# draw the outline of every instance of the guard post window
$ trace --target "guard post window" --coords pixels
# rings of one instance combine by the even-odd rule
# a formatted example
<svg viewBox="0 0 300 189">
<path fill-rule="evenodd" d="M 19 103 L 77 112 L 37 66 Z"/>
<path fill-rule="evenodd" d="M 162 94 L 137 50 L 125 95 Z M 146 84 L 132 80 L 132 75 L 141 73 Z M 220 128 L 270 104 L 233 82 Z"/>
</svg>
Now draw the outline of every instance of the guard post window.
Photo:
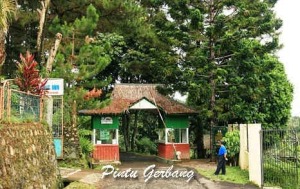
<svg viewBox="0 0 300 189">
<path fill-rule="evenodd" d="M 170 143 L 186 143 L 190 142 L 188 140 L 188 128 L 178 129 L 168 128 L 167 131 L 167 142 Z"/>
<path fill-rule="evenodd" d="M 94 139 L 93 138 L 94 144 L 118 144 L 118 129 L 94 129 L 94 135 L 93 133 Z"/>
</svg>

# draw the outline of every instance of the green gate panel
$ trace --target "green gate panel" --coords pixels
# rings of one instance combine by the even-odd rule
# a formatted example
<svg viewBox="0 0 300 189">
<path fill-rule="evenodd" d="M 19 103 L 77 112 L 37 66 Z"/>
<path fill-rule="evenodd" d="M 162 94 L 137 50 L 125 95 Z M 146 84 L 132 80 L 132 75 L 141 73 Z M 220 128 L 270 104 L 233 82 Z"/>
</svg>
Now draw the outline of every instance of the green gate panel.
<svg viewBox="0 0 300 189">
<path fill-rule="evenodd" d="M 218 146 L 217 142 L 219 141 L 217 140 L 222 140 L 226 133 L 227 133 L 228 129 L 228 127 L 226 126 L 215 126 L 211 128 L 212 136 L 211 141 L 213 150 L 213 154 L 212 154 L 214 157 L 217 156 L 218 151 L 220 146 Z"/>
</svg>

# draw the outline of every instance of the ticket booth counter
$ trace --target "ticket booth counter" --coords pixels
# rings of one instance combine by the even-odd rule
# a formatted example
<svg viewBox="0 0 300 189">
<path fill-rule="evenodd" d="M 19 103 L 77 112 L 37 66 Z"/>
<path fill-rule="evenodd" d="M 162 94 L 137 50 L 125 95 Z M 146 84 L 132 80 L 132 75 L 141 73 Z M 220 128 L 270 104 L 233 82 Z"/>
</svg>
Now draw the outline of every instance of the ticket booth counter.
<svg viewBox="0 0 300 189">
<path fill-rule="evenodd" d="M 186 115 L 167 115 L 165 119 L 165 128 L 160 129 L 159 133 L 158 148 L 158 156 L 161 158 L 171 160 L 176 159 L 180 160 L 181 159 L 190 159 L 190 155 L 189 134 L 189 123 L 188 116 Z"/>
<path fill-rule="evenodd" d="M 98 115 L 100 116 L 93 116 L 92 119 L 92 126 L 93 132 L 92 137 L 92 141 L 94 145 L 94 150 L 92 155 L 94 160 L 105 161 L 119 161 L 120 159 L 119 146 L 119 140 L 118 142 L 119 134 L 119 121 L 117 116 Z"/>
</svg>

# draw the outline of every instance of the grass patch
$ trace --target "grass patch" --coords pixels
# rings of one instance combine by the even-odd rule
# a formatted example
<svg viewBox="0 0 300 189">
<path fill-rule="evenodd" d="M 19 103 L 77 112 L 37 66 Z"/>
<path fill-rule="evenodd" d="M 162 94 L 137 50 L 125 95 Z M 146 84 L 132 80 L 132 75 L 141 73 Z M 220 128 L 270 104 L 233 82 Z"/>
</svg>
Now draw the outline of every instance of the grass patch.
<svg viewBox="0 0 300 189">
<path fill-rule="evenodd" d="M 58 160 L 58 165 L 59 167 L 70 168 L 89 168 L 88 163 L 86 160 L 87 159 L 81 158 L 77 158 L 79 159 L 68 159 Z"/>
<path fill-rule="evenodd" d="M 63 189 L 96 189 L 96 187 L 92 185 L 84 183 L 78 182 L 73 182 L 71 183 L 66 187 Z"/>
<path fill-rule="evenodd" d="M 238 167 L 234 167 L 226 166 L 226 175 L 214 175 L 215 169 L 202 169 L 200 168 L 196 170 L 202 175 L 212 180 L 217 181 L 223 181 L 240 184 L 246 184 L 250 183 L 249 178 L 249 174 L 247 170 L 242 170 Z"/>
</svg>

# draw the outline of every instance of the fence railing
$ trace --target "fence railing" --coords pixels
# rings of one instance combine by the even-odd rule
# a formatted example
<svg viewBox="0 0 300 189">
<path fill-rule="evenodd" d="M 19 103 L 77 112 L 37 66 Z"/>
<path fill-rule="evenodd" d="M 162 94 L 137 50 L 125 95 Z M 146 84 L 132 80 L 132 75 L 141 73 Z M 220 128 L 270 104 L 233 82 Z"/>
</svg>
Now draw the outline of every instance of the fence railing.
<svg viewBox="0 0 300 189">
<path fill-rule="evenodd" d="M 13 89 L 10 88 L 10 84 L 9 81 L 4 81 L 1 86 L 0 89 L 0 119 L 2 120 L 6 120 L 10 122 L 12 121 L 15 122 L 38 122 L 42 120 L 43 112 L 43 100 L 40 96 L 20 91 Z"/>
<path fill-rule="evenodd" d="M 262 130 L 263 152 L 263 160 L 262 164 L 263 170 L 263 180 L 264 186 L 279 186 L 283 188 L 293 189 L 294 188 L 299 188 L 298 169 L 298 142 L 297 133 L 293 130 Z"/>
</svg>

